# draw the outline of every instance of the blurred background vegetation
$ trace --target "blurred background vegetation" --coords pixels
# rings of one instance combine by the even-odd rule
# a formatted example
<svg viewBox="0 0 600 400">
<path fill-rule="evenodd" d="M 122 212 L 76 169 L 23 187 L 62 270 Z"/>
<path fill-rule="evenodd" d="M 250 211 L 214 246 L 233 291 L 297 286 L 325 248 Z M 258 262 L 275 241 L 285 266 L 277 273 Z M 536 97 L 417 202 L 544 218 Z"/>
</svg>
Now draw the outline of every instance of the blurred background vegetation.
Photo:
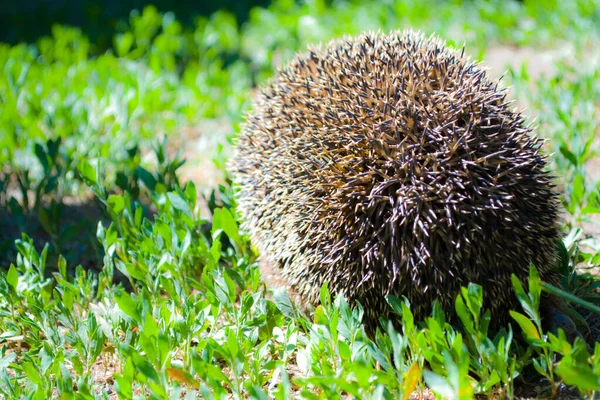
<svg viewBox="0 0 600 400">
<path fill-rule="evenodd" d="M 241 22 L 247 20 L 251 7 L 268 5 L 268 0 L 235 0 L 203 1 L 181 0 L 176 1 L 160 0 L 151 1 L 143 0 L 23 0 L 0 3 L 0 41 L 14 44 L 21 41 L 33 42 L 42 36 L 50 34 L 52 25 L 59 24 L 79 27 L 95 46 L 97 52 L 105 51 L 112 43 L 112 35 L 119 24 L 128 19 L 131 10 L 141 10 L 148 5 L 153 5 L 163 12 L 171 11 L 175 13 L 181 22 L 187 26 L 191 26 L 195 17 L 209 15 L 220 9 L 229 11 Z"/>
</svg>

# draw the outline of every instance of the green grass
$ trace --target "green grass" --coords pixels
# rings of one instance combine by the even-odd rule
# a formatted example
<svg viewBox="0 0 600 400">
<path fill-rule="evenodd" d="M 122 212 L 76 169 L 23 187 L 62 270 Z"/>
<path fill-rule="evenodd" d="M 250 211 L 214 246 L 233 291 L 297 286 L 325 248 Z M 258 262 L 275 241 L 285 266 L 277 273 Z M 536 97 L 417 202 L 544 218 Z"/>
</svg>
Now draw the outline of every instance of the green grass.
<svg viewBox="0 0 600 400">
<path fill-rule="evenodd" d="M 227 142 L 234 138 L 252 98 L 253 90 L 297 51 L 325 39 L 367 30 L 415 28 L 439 35 L 478 59 L 485 59 L 489 48 L 525 48 L 533 54 L 570 45 L 574 53 L 553 60 L 551 76 L 536 74 L 535 64 L 510 68 L 504 79 L 512 88 L 510 94 L 539 126 L 538 133 L 549 140 L 546 147 L 564 206 L 563 290 L 597 305 L 595 269 L 600 265 L 600 188 L 599 135 L 600 59 L 592 57 L 600 42 L 600 4 L 594 0 L 501 2 L 385 1 L 379 6 L 353 1 L 295 3 L 281 0 L 266 8 L 253 8 L 249 21 L 240 28 L 231 14 L 220 11 L 185 28 L 172 13 L 162 14 L 150 7 L 136 13 L 115 32 L 113 50 L 98 55 L 93 44 L 75 28 L 56 26 L 51 35 L 34 44 L 0 45 L 0 311 L 0 398 L 228 398 L 406 398 L 412 393 L 449 398 L 535 395 L 535 385 L 546 395 L 571 390 L 590 397 L 600 390 L 600 346 L 543 331 L 538 308 L 543 286 L 533 268 L 527 288 L 513 282 L 522 308 L 512 312 L 514 323 L 493 336 L 488 332 L 489 314 L 482 310 L 482 289 L 472 284 L 455 301 L 461 325 L 451 327 L 437 306 L 428 320 L 415 322 L 404 299 L 387 299 L 400 322 L 397 330 L 389 323 L 371 341 L 361 328 L 361 308 L 321 290 L 321 304 L 309 317 L 301 314 L 282 291 L 271 293 L 264 287 L 256 263 L 257 254 L 236 220 L 235 203 L 227 178 L 215 186 L 181 180 L 183 161 L 170 143 L 193 144 L 185 132 L 218 125 Z M 229 147 L 215 146 L 214 153 L 197 155 L 214 159 L 215 170 L 223 174 Z M 581 331 L 598 332 L 597 318 L 574 318 Z"/>
</svg>

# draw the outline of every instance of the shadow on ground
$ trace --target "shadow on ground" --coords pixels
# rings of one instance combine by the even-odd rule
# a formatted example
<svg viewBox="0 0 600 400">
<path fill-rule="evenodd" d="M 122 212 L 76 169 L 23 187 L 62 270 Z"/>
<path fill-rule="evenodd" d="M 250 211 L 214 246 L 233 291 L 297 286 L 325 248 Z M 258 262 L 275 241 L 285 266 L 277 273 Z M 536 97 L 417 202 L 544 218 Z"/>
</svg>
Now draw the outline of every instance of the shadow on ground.
<svg viewBox="0 0 600 400">
<path fill-rule="evenodd" d="M 101 206 L 95 199 L 91 198 L 80 201 L 56 203 L 45 223 L 41 223 L 40 213 L 33 211 L 26 213 L 5 207 L 0 207 L 0 269 L 5 269 L 16 262 L 18 252 L 14 242 L 22 237 L 22 231 L 32 240 L 37 251 L 40 252 L 48 242 L 49 248 L 47 267 L 49 272 L 57 271 L 58 254 L 62 254 L 66 260 L 69 271 L 73 272 L 78 265 L 82 265 L 86 270 L 99 270 L 102 264 L 103 250 L 96 237 L 96 232 L 99 220 L 105 226 L 109 226 L 109 220 L 102 212 Z"/>
</svg>

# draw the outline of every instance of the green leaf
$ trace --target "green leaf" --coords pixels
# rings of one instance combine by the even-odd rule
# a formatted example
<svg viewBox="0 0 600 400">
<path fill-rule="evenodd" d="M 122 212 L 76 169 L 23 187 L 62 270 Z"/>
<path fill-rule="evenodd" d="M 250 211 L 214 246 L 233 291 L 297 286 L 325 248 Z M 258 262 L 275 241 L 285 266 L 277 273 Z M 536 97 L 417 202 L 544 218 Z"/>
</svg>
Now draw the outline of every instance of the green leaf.
<svg viewBox="0 0 600 400">
<path fill-rule="evenodd" d="M 59 148 L 61 144 L 62 138 L 59 137 L 58 139 L 54 140 L 50 139 L 46 142 L 47 152 L 47 153 L 50 158 L 50 160 L 55 161 L 57 157 Z"/>
<path fill-rule="evenodd" d="M 67 289 L 63 295 L 62 298 L 63 305 L 65 306 L 67 310 L 71 311 L 73 310 L 74 298 L 73 293 L 69 290 Z"/>
<path fill-rule="evenodd" d="M 117 53 L 118 57 L 122 57 L 126 56 L 129 52 L 133 44 L 135 39 L 134 35 L 130 32 L 125 32 L 125 33 L 117 35 L 114 40 L 115 42 L 115 46 Z"/>
<path fill-rule="evenodd" d="M 474 325 L 472 317 L 467 308 L 465 304 L 461 295 L 456 297 L 455 306 L 455 310 L 458 316 L 468 333 L 473 334 L 474 332 Z"/>
<path fill-rule="evenodd" d="M 233 358 L 237 357 L 240 350 L 239 344 L 237 339 L 233 330 L 229 330 L 228 332 L 226 345 L 229 352 Z"/>
<path fill-rule="evenodd" d="M 274 301 L 277 307 L 283 314 L 285 316 L 289 318 L 295 318 L 296 314 L 295 308 L 287 292 L 287 288 L 281 287 L 273 290 L 273 295 Z"/>
<path fill-rule="evenodd" d="M 144 336 L 149 337 L 158 337 L 159 331 L 159 327 L 153 316 L 151 312 L 146 312 L 145 321 L 143 326 L 143 330 Z"/>
<path fill-rule="evenodd" d="M 539 333 L 533 322 L 524 315 L 512 310 L 510 312 L 511 317 L 518 323 L 522 330 L 527 340 L 531 340 L 532 339 L 536 340 L 540 340 L 541 338 Z"/>
<path fill-rule="evenodd" d="M 229 380 L 219 367 L 211 364 L 205 364 L 207 376 L 217 380 L 218 381 L 229 382 Z"/>
<path fill-rule="evenodd" d="M 146 187 L 152 191 L 154 191 L 157 182 L 153 175 L 148 171 L 139 165 L 136 169 L 136 173 L 139 179 L 143 182 Z"/>
<path fill-rule="evenodd" d="M 38 370 L 34 365 L 32 362 L 27 361 L 21 363 L 21 367 L 25 373 L 25 374 L 30 381 L 36 385 L 43 385 L 44 381 Z"/>
<path fill-rule="evenodd" d="M 441 376 L 433 372 L 425 369 L 422 373 L 425 382 L 430 389 L 435 393 L 445 398 L 450 399 L 457 398 L 456 394 L 454 390 L 450 384 Z"/>
<path fill-rule="evenodd" d="M 320 305 L 315 308 L 313 319 L 314 319 L 314 323 L 321 325 L 326 325 L 326 327 L 329 323 L 329 322 L 325 314 L 325 313 L 324 309 L 322 305 Z"/>
<path fill-rule="evenodd" d="M 600 214 L 600 207 L 588 206 L 590 205 L 583 207 L 581 210 L 582 214 Z"/>
<path fill-rule="evenodd" d="M 214 239 L 215 237 L 215 233 L 219 230 L 223 230 L 230 239 L 236 243 L 241 243 L 238 226 L 234 216 L 228 209 L 224 208 L 218 208 L 214 210 L 212 229 L 211 233 Z"/>
<path fill-rule="evenodd" d="M 223 273 L 223 277 L 228 288 L 229 300 L 232 305 L 235 302 L 237 294 L 235 282 L 233 280 L 227 273 Z"/>
<path fill-rule="evenodd" d="M 338 350 L 340 357 L 343 361 L 350 361 L 350 360 L 352 353 L 350 347 L 348 343 L 342 340 L 338 341 Z"/>
<path fill-rule="evenodd" d="M 122 375 L 116 374 L 114 375 L 115 383 L 115 389 L 120 398 L 125 399 L 132 399 L 133 397 L 132 385 L 133 381 Z M 128 361 L 130 360 L 132 359 L 128 359 Z"/>
<path fill-rule="evenodd" d="M 19 278 L 18 273 L 14 264 L 11 264 L 7 273 L 6 278 L 9 285 L 13 287 L 13 290 L 17 288 Z"/>
<path fill-rule="evenodd" d="M 132 299 L 129 294 L 125 292 L 120 292 L 122 293 L 115 294 L 115 296 L 119 309 L 134 320 L 139 326 L 141 323 L 141 316 L 137 309 L 137 302 Z"/>
<path fill-rule="evenodd" d="M 561 154 L 574 166 L 578 165 L 577 157 L 564 145 L 561 145 L 559 149 Z"/>
<path fill-rule="evenodd" d="M 192 183 L 191 181 L 186 184 L 184 192 L 187 200 L 192 206 L 193 207 L 195 207 L 197 200 L 198 200 L 196 187 L 193 182 Z"/>
<path fill-rule="evenodd" d="M 67 262 L 63 255 L 59 255 L 57 265 L 59 272 L 60 276 L 64 279 L 67 279 Z"/>
<path fill-rule="evenodd" d="M 466 295 L 467 305 L 470 311 L 474 317 L 479 316 L 481 312 L 481 309 L 483 305 L 483 290 L 481 286 L 473 283 L 469 283 Z"/>
<path fill-rule="evenodd" d="M 589 365 L 578 363 L 569 356 L 563 358 L 556 368 L 556 372 L 567 385 L 574 385 L 581 391 L 600 391 L 600 376 L 594 373 Z"/>
<path fill-rule="evenodd" d="M 559 240 L 558 243 L 558 253 L 560 264 L 562 271 L 561 271 L 563 274 L 567 274 L 569 270 L 569 254 L 566 246 L 563 240 Z"/>
<path fill-rule="evenodd" d="M 572 196 L 571 200 L 574 204 L 578 205 L 582 205 L 585 197 L 585 183 L 584 179 L 581 175 L 577 174 L 573 179 L 572 190 Z"/>
<path fill-rule="evenodd" d="M 393 295 L 390 295 L 386 296 L 386 301 L 390 306 L 392 308 L 393 312 L 399 315 L 403 315 L 402 314 L 401 300 L 397 297 Z"/>
<path fill-rule="evenodd" d="M 167 196 L 172 206 L 186 215 L 192 218 L 192 214 L 188 204 L 187 203 L 181 196 L 176 193 L 172 192 L 167 192 Z"/>
<path fill-rule="evenodd" d="M 220 303 L 226 305 L 230 305 L 231 303 L 230 299 L 229 286 L 226 282 L 224 274 L 217 270 L 213 270 L 213 274 L 215 293 Z"/>
<path fill-rule="evenodd" d="M 172 247 L 173 236 L 171 226 L 159 219 L 158 218 L 155 222 L 155 228 L 165 241 L 165 245 L 166 249 L 171 249 Z"/>
<path fill-rule="evenodd" d="M 137 367 L 138 371 L 153 382 L 159 384 L 160 384 L 160 379 L 158 374 L 153 366 L 149 361 L 136 351 L 132 351 L 130 355 L 132 356 L 134 364 Z"/>
<path fill-rule="evenodd" d="M 538 270 L 532 265 L 530 265 L 529 278 L 529 289 L 530 295 L 532 295 L 535 301 L 534 305 L 538 303 L 542 288 L 541 285 L 541 279 Z"/>
<path fill-rule="evenodd" d="M 48 157 L 45 150 L 43 146 L 42 147 L 39 143 L 35 143 L 34 149 L 36 156 L 42 165 L 44 171 L 48 171 L 49 167 L 48 161 Z"/>
<path fill-rule="evenodd" d="M 124 210 L 125 206 L 125 202 L 122 196 L 120 195 L 110 195 L 107 200 L 107 202 L 109 210 L 113 212 L 118 215 Z"/>
<path fill-rule="evenodd" d="M 511 277 L 512 284 L 516 295 L 522 307 L 525 311 L 529 317 L 533 319 L 537 315 L 536 311 L 535 306 L 529 296 L 526 294 L 521 282 L 518 277 L 514 274 L 512 274 Z"/>
<path fill-rule="evenodd" d="M 414 316 L 410 308 L 407 300 L 401 303 L 402 322 L 403 330 L 405 334 L 410 336 L 415 331 L 416 327 L 414 321 Z"/>
<path fill-rule="evenodd" d="M 323 306 L 324 307 L 329 308 L 331 304 L 331 296 L 328 287 L 328 282 L 324 282 L 320 290 L 320 301 Z"/>
<path fill-rule="evenodd" d="M 93 184 L 97 183 L 97 172 L 95 168 L 86 160 L 82 159 L 78 166 L 79 173 L 80 173 L 82 177 L 86 180 L 88 184 Z"/>
<path fill-rule="evenodd" d="M 213 240 L 213 242 L 210 249 L 210 252 L 212 256 L 215 263 L 216 264 L 218 263 L 221 257 L 222 244 L 220 240 Z"/>
</svg>

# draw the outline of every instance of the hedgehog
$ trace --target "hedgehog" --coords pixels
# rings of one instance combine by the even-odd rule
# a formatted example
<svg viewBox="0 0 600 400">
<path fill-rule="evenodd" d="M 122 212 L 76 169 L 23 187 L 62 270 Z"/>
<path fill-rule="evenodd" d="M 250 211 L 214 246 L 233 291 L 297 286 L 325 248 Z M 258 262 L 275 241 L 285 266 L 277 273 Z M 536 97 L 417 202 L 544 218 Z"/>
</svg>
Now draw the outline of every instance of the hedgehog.
<svg viewBox="0 0 600 400">
<path fill-rule="evenodd" d="M 519 306 L 511 285 L 511 274 L 526 282 L 531 264 L 535 265 L 544 281 L 555 282 L 560 231 L 558 221 L 559 199 L 542 150 L 543 140 L 535 136 L 532 128 L 507 98 L 507 90 L 460 50 L 450 48 L 439 38 L 412 31 L 384 33 L 370 33 L 339 39 L 297 55 L 260 90 L 242 128 L 230 166 L 243 228 L 248 231 L 260 254 L 265 279 L 287 287 L 298 304 L 318 305 L 320 288 L 326 281 L 332 293 L 345 296 L 351 303 L 359 302 L 364 311 L 363 324 L 372 333 L 382 318 L 389 318 L 388 294 L 409 299 L 415 319 L 427 318 L 435 300 L 451 316 L 459 289 L 473 282 L 483 287 L 485 304 L 498 324 L 509 321 L 508 311 Z"/>
</svg>

